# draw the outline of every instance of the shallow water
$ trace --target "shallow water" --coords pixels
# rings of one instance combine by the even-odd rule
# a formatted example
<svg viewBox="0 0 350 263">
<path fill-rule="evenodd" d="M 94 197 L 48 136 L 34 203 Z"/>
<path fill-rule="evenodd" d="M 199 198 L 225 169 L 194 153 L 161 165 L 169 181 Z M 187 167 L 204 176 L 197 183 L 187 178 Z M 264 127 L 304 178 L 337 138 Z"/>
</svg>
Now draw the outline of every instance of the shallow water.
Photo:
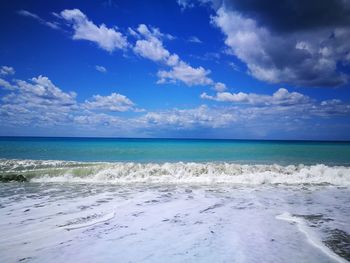
<svg viewBox="0 0 350 263">
<path fill-rule="evenodd" d="M 244 185 L 202 184 L 126 184 L 122 185 L 67 183 L 14 183 L 0 183 L 0 232 L 2 236 L 0 240 L 0 258 L 1 262 L 151 262 L 196 262 L 345 262 L 349 260 L 350 206 L 350 187 L 312 185 L 261 185 L 257 187 Z"/>
</svg>

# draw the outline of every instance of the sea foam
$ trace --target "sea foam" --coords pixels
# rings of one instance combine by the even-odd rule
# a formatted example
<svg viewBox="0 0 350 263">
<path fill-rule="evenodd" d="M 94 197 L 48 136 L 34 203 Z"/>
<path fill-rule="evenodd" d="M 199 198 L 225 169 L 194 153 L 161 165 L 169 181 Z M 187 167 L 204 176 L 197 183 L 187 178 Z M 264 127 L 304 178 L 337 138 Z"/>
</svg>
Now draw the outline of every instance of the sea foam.
<svg viewBox="0 0 350 263">
<path fill-rule="evenodd" d="M 306 236 L 308 242 L 313 246 L 318 249 L 323 253 L 336 262 L 343 263 L 349 262 L 347 261 L 335 253 L 325 245 L 315 233 L 310 230 L 310 227 L 307 227 L 303 219 L 293 216 L 289 213 L 288 212 L 284 212 L 283 214 L 276 216 L 276 219 L 283 220 L 297 225 L 298 230 Z"/>
<path fill-rule="evenodd" d="M 182 162 L 172 163 L 149 163 L 117 162 L 105 163 L 53 161 L 23 160 L 0 160 L 0 175 L 5 177 L 23 175 L 28 181 L 35 182 L 56 182 L 89 183 L 113 183 L 117 184 L 132 183 L 191 183 L 208 184 L 217 183 L 240 184 L 256 185 L 265 184 L 286 184 L 290 185 L 299 184 L 326 184 L 344 186 L 350 185 L 350 167 L 340 166 L 327 166 L 322 164 L 312 165 L 292 165 L 284 166 L 275 164 L 271 165 L 253 165 L 222 162 L 218 162 L 196 163 L 192 162 L 186 163 Z"/>
</svg>

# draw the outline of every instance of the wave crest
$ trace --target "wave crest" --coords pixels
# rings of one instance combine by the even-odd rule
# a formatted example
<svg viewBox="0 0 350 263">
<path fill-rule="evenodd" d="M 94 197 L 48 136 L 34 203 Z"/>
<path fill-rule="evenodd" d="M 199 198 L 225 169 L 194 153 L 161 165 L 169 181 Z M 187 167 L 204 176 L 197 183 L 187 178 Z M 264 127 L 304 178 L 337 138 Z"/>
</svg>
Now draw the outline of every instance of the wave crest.
<svg viewBox="0 0 350 263">
<path fill-rule="evenodd" d="M 229 163 L 224 162 L 190 163 L 179 162 L 175 163 L 135 163 L 131 162 L 99 163 L 54 161 L 16 160 L 0 160 L 0 172 L 1 176 L 8 176 L 21 174 L 28 180 L 32 182 L 57 182 L 92 183 L 114 183 L 118 184 L 131 183 L 193 183 L 208 184 L 217 183 L 240 184 L 256 185 L 265 184 L 327 184 L 345 186 L 350 185 L 350 167 L 338 166 L 327 166 L 322 164 L 306 166 L 307 165 L 293 165 L 283 166 L 275 164 L 271 165 L 253 165 Z"/>
</svg>

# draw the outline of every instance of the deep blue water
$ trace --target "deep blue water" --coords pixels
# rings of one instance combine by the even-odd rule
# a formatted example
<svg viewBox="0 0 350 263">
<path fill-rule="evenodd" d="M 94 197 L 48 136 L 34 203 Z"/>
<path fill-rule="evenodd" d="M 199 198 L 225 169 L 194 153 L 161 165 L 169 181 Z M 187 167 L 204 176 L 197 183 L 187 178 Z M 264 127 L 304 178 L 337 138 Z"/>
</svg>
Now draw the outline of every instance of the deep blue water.
<svg viewBox="0 0 350 263">
<path fill-rule="evenodd" d="M 266 141 L 244 140 L 213 140 L 191 139 L 126 139 L 104 138 L 50 138 L 28 137 L 0 137 L 0 158 L 13 159 L 56 160 L 89 161 L 123 161 L 146 162 L 176 162 L 180 161 L 187 162 L 192 161 L 196 162 L 223 161 L 240 163 L 289 164 L 314 164 L 321 163 L 329 165 L 350 165 L 350 142 L 289 141 Z"/>
</svg>

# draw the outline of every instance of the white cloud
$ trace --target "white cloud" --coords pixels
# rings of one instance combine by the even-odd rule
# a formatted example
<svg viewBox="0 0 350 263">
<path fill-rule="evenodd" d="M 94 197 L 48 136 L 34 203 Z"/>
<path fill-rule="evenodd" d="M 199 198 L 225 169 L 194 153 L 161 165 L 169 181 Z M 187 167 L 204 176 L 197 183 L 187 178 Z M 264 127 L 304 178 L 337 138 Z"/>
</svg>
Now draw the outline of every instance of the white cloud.
<svg viewBox="0 0 350 263">
<path fill-rule="evenodd" d="M 231 10 L 223 5 L 216 12 L 216 16 L 212 16 L 212 23 L 222 30 L 225 36 L 225 43 L 231 53 L 246 64 L 250 75 L 260 80 L 272 83 L 289 83 L 294 85 L 309 86 L 335 86 L 343 84 L 347 82 L 348 78 L 345 74 L 337 72 L 337 63 L 346 60 L 346 53 L 350 47 L 348 43 L 345 39 L 350 36 L 350 30 L 338 28 L 327 28 L 310 32 L 305 32 L 278 34 L 274 34 L 266 27 L 259 25 L 256 20 L 245 16 L 233 9 Z M 335 37 L 330 38 L 331 35 Z"/>
<path fill-rule="evenodd" d="M 214 82 L 208 76 L 211 72 L 201 67 L 194 68 L 187 63 L 181 60 L 177 54 L 172 54 L 164 47 L 161 39 L 163 35 L 158 29 L 154 28 L 149 29 L 146 25 L 142 24 L 137 29 L 138 36 L 143 38 L 137 40 L 134 49 L 135 53 L 143 57 L 153 61 L 162 63 L 172 68 L 169 70 L 162 70 L 158 71 L 157 75 L 159 79 L 157 83 L 161 84 L 169 82 L 174 83 L 180 81 L 189 86 L 200 85 L 213 85 Z"/>
<path fill-rule="evenodd" d="M 13 92 L 4 96 L 1 101 L 7 104 L 16 104 L 28 108 L 44 109 L 53 108 L 66 111 L 77 105 L 76 104 L 76 92 L 65 92 L 60 89 L 53 84 L 49 78 L 40 75 L 36 78 L 32 78 L 29 82 L 21 80 L 16 80 L 16 83 L 11 85 L 11 89 Z"/>
<path fill-rule="evenodd" d="M 350 114 L 350 105 L 349 103 L 345 103 L 342 101 L 338 99 L 328 99 L 330 100 L 325 100 L 318 104 L 312 106 L 309 113 L 315 116 L 325 117 L 336 116 L 349 116 Z"/>
<path fill-rule="evenodd" d="M 11 75 L 15 74 L 15 71 L 13 67 L 7 66 L 2 66 L 0 69 L 0 75 Z"/>
<path fill-rule="evenodd" d="M 78 40 L 88 40 L 94 42 L 101 48 L 107 51 L 111 52 L 117 49 L 126 49 L 128 45 L 127 39 L 122 33 L 118 32 L 116 28 L 107 28 L 105 24 L 98 26 L 88 19 L 87 16 L 78 9 L 73 9 L 71 10 L 64 10 L 60 13 L 61 17 L 67 21 L 72 24 L 74 31 L 73 39 Z"/>
<path fill-rule="evenodd" d="M 10 92 L 1 98 L 0 109 L 0 118 L 6 123 L 10 125 L 21 126 L 21 125 L 42 126 L 42 125 L 47 126 L 69 121 L 69 114 L 77 109 L 76 96 L 76 92 L 65 92 L 53 84 L 49 78 L 40 75 L 36 78 L 32 78 L 30 81 L 16 80 L 14 82 L 9 88 Z"/>
<path fill-rule="evenodd" d="M 218 83 L 215 83 L 214 88 L 217 92 L 222 92 L 226 90 L 227 88 L 225 84 L 220 82 L 216 82 Z"/>
<path fill-rule="evenodd" d="M 107 70 L 104 66 L 96 65 L 95 68 L 96 70 L 102 73 L 106 73 L 107 71 Z"/>
<path fill-rule="evenodd" d="M 65 92 L 53 84 L 49 78 L 41 75 L 36 78 L 35 77 L 31 79 L 31 82 L 21 80 L 17 80 L 15 86 L 20 95 L 21 96 L 17 96 L 14 92 L 2 99 L 7 102 L 16 101 L 20 103 L 26 103 L 29 105 L 40 107 L 42 105 L 50 106 L 51 105 L 55 105 L 63 107 L 70 107 L 76 104 L 75 97 L 76 99 L 76 92 Z"/>
<path fill-rule="evenodd" d="M 138 38 L 133 49 L 136 54 L 156 62 L 160 62 L 170 66 L 176 65 L 178 63 L 179 59 L 178 55 L 174 54 L 171 55 L 169 51 L 163 46 L 162 38 L 166 37 L 169 38 L 169 34 L 165 35 L 158 30 L 160 29 L 151 27 L 150 30 L 145 24 L 140 24 L 137 29 L 137 32 L 130 28 L 129 27 L 129 32 L 133 35 Z"/>
<path fill-rule="evenodd" d="M 214 109 L 210 108 L 205 105 L 198 106 L 199 107 L 191 109 L 174 109 L 162 111 L 154 112 L 149 112 L 145 115 L 140 118 L 139 122 L 144 124 L 146 126 L 156 127 L 160 127 L 164 128 L 168 127 L 172 129 L 191 129 L 201 127 L 201 126 L 215 128 L 224 127 L 236 120 L 236 115 L 232 112 L 223 112 L 219 109 Z"/>
<path fill-rule="evenodd" d="M 144 110 L 136 108 L 133 102 L 125 96 L 120 94 L 114 93 L 108 96 L 95 95 L 89 100 L 87 100 L 83 103 L 78 103 L 76 99 L 77 95 L 75 92 L 66 92 L 59 88 L 47 77 L 41 75 L 28 81 L 20 80 L 13 80 L 12 83 L 0 80 L 0 85 L 5 86 L 4 94 L 0 100 L 0 122 L 7 126 L 22 127 L 20 126 L 43 127 L 50 127 L 56 125 L 80 125 L 86 124 L 95 125 L 115 125 L 123 123 L 123 127 L 129 127 L 134 120 L 106 114 L 106 112 L 122 112 L 126 111 L 143 112 Z"/>
<path fill-rule="evenodd" d="M 190 66 L 184 62 L 181 61 L 178 65 L 174 66 L 170 71 L 166 71 L 162 70 L 157 73 L 159 79 L 158 83 L 164 83 L 168 82 L 173 83 L 180 81 L 184 82 L 185 84 L 189 86 L 200 85 L 213 85 L 213 81 L 207 76 L 210 74 L 210 71 L 205 69 L 202 67 L 194 68 Z"/>
<path fill-rule="evenodd" d="M 207 95 L 206 93 L 202 93 L 200 97 L 203 99 L 213 100 L 221 102 L 229 102 L 247 104 L 261 106 L 282 105 L 280 106 L 297 105 L 305 104 L 311 102 L 311 100 L 309 97 L 297 92 L 289 92 L 287 89 L 281 88 L 271 95 L 267 95 L 251 93 L 245 93 L 241 92 L 237 93 L 219 92 L 214 96 Z"/>
<path fill-rule="evenodd" d="M 181 62 L 178 55 L 177 54 L 173 54 L 169 56 L 166 63 L 168 66 L 172 67 L 177 65 Z"/>
<path fill-rule="evenodd" d="M 94 95 L 92 99 L 90 100 L 86 100 L 84 104 L 83 105 L 84 107 L 90 110 L 105 110 L 119 112 L 123 112 L 128 111 L 133 109 L 134 105 L 134 104 L 130 99 L 123 95 L 116 93 L 112 93 L 112 94 L 108 96 Z"/>
<path fill-rule="evenodd" d="M 198 85 L 214 85 L 214 81 L 208 77 L 210 71 L 200 66 L 196 68 L 181 60 L 177 54 L 171 54 L 164 46 L 162 41 L 164 38 L 172 40 L 176 37 L 169 34 L 162 34 L 159 29 L 154 27 L 148 27 L 144 24 L 140 24 L 136 30 L 128 27 L 128 33 L 137 39 L 133 48 L 134 53 L 140 56 L 162 64 L 171 68 L 169 71 L 161 70 L 156 74 L 160 77 L 157 83 L 176 82 L 182 82 L 189 86 Z M 117 49 L 125 49 L 130 46 L 125 36 L 118 32 L 116 28 L 108 28 L 103 24 L 98 26 L 88 19 L 87 16 L 78 9 L 67 9 L 58 14 L 54 14 L 58 17 L 62 18 L 71 24 L 74 30 L 73 39 L 81 39 L 91 41 L 97 43 L 101 48 L 111 52 Z M 95 66 L 97 71 L 105 72 L 105 69 L 101 66 Z M 193 37 L 192 40 L 198 42 L 199 38 Z"/>
<path fill-rule="evenodd" d="M 1 78 L 0 79 L 0 87 L 3 87 L 4 89 L 11 90 L 13 89 L 13 86 L 7 81 Z"/>
<path fill-rule="evenodd" d="M 140 36 L 135 30 L 130 27 L 128 29 L 129 36 L 130 35 L 136 38 L 139 38 Z"/>
<path fill-rule="evenodd" d="M 137 40 L 133 49 L 135 53 L 145 58 L 158 62 L 162 62 L 166 63 L 166 62 L 170 55 L 170 52 L 164 48 L 163 44 L 160 39 L 159 39 L 151 33 L 145 25 L 141 25 L 138 27 L 138 31 L 146 38 L 144 39 Z"/>
<path fill-rule="evenodd" d="M 25 127 L 39 127 L 43 128 L 60 126 L 91 131 L 90 135 L 98 131 L 102 134 L 110 129 L 103 127 L 118 127 L 117 133 L 108 133 L 115 136 L 122 130 L 124 135 L 133 134 L 145 134 L 149 133 L 156 134 L 163 131 L 187 131 L 205 128 L 214 129 L 225 129 L 229 131 L 238 127 L 247 127 L 251 130 L 257 129 L 263 132 L 266 127 L 266 123 L 269 123 L 268 128 L 272 130 L 281 129 L 297 129 L 304 128 L 302 121 L 311 118 L 320 121 L 337 116 L 345 118 L 350 117 L 350 104 L 337 99 L 317 101 L 297 92 L 291 92 L 282 88 L 271 95 L 237 92 L 239 93 L 219 92 L 214 97 L 203 93 L 201 98 L 234 103 L 217 106 L 208 106 L 204 105 L 197 107 L 179 109 L 175 108 L 144 112 L 136 108 L 134 102 L 124 95 L 113 93 L 108 96 L 96 95 L 82 103 L 77 102 L 77 93 L 64 91 L 55 85 L 48 77 L 39 76 L 28 81 L 18 80 L 4 82 L 7 88 L 3 90 L 0 101 L 0 119 L 1 127 L 10 127 L 18 129 Z M 134 111 L 124 116 L 116 112 Z"/>
</svg>

